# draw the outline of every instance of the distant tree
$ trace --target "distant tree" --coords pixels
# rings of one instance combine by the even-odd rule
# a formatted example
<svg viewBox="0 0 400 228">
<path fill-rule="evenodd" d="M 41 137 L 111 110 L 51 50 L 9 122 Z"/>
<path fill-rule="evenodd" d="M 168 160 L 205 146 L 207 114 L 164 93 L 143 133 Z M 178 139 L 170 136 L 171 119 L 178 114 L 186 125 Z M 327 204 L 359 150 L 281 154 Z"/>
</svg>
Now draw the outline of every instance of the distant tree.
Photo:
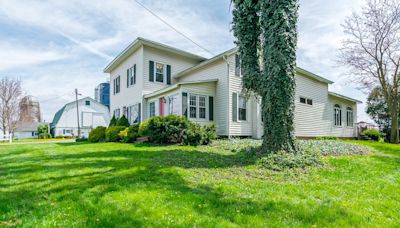
<svg viewBox="0 0 400 228">
<path fill-rule="evenodd" d="M 5 77 L 0 80 L 0 128 L 4 134 L 10 133 L 14 133 L 19 119 L 19 105 L 21 98 L 22 94 L 22 90 L 21 81 L 17 79 L 7 78 L 9 77 Z"/>
<path fill-rule="evenodd" d="M 116 124 L 116 126 L 122 126 L 129 127 L 130 125 L 129 121 L 128 120 L 125 116 L 126 115 L 121 115 L 123 116 L 119 119 L 118 120 Z"/>
<path fill-rule="evenodd" d="M 48 131 L 48 125 L 46 124 L 40 124 L 38 127 L 38 138 L 43 139 L 50 138 L 51 136 Z"/>
<path fill-rule="evenodd" d="M 383 94 L 382 88 L 378 86 L 373 89 L 369 94 L 367 100 L 367 107 L 366 111 L 370 118 L 374 120 L 379 126 L 380 129 L 385 133 L 390 136 L 391 123 L 391 119 L 388 107 L 384 97 Z"/>
<path fill-rule="evenodd" d="M 114 115 L 113 116 L 110 121 L 109 126 L 110 127 L 116 126 L 117 122 L 117 120 Z"/>
<path fill-rule="evenodd" d="M 400 3 L 396 0 L 368 0 L 366 5 L 360 13 L 354 13 L 347 18 L 343 26 L 347 39 L 343 41 L 343 46 L 341 50 L 341 61 L 350 67 L 355 78 L 354 79 L 364 88 L 370 90 L 379 85 L 382 90 L 382 95 L 386 103 L 388 112 L 390 116 L 391 126 L 390 142 L 395 143 L 399 143 L 399 136 L 398 132 L 399 118 L 400 66 Z"/>
<path fill-rule="evenodd" d="M 241 66 L 243 70 L 243 84 L 245 89 L 256 94 L 261 97 L 264 131 L 262 153 L 272 153 L 282 150 L 290 152 L 296 152 L 294 132 L 294 108 L 295 86 L 296 55 L 297 41 L 298 0 L 233 0 L 235 7 L 233 11 L 233 29 L 241 61 Z"/>
</svg>

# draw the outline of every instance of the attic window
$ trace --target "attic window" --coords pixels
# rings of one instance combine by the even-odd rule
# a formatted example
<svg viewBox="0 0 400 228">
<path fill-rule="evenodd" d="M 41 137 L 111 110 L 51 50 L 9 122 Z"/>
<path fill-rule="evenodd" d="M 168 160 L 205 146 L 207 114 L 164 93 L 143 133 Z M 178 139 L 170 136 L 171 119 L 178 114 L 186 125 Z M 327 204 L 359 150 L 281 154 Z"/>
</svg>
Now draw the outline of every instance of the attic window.
<svg viewBox="0 0 400 228">
<path fill-rule="evenodd" d="M 86 100 L 88 101 L 85 101 L 85 105 L 88 106 L 90 106 L 90 101 Z"/>
<path fill-rule="evenodd" d="M 300 103 L 309 105 L 313 105 L 313 100 L 308 98 L 300 97 Z"/>
</svg>

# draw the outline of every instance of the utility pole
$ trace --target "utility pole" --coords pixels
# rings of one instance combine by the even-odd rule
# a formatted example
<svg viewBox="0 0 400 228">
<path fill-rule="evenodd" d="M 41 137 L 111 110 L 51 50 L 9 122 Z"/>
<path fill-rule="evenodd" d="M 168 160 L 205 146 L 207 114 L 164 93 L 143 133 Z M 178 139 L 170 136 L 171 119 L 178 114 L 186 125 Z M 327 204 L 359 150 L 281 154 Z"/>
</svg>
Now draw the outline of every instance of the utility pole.
<svg viewBox="0 0 400 228">
<path fill-rule="evenodd" d="M 81 132 L 80 128 L 79 113 L 78 97 L 78 95 L 81 95 L 79 94 L 78 93 L 78 89 L 75 89 L 76 101 L 77 117 L 78 134 L 78 138 L 80 138 Z"/>
</svg>

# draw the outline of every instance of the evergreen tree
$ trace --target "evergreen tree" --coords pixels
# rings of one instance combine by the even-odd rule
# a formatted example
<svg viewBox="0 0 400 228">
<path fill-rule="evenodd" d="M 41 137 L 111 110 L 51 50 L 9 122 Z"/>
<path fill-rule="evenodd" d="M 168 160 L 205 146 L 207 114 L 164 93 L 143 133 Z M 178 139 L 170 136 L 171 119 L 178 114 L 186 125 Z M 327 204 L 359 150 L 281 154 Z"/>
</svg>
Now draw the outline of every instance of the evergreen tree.
<svg viewBox="0 0 400 228">
<path fill-rule="evenodd" d="M 130 125 L 129 121 L 128 120 L 125 116 L 126 115 L 121 115 L 123 116 L 119 119 L 118 120 L 116 124 L 116 126 L 120 126 L 129 127 Z"/>
<path fill-rule="evenodd" d="M 262 114 L 264 122 L 264 131 L 262 152 L 267 153 L 272 153 L 281 150 L 292 152 L 296 152 L 293 121 L 294 114 L 295 77 L 296 63 L 297 33 L 298 7 L 298 0 L 234 0 L 235 8 L 233 12 L 234 17 L 233 24 L 234 35 L 236 36 L 239 53 L 244 74 L 243 84 L 246 89 L 255 93 L 262 98 Z"/>
<path fill-rule="evenodd" d="M 109 127 L 111 127 L 116 126 L 117 122 L 117 121 L 114 115 L 113 116 L 111 120 L 110 119 Z"/>
</svg>

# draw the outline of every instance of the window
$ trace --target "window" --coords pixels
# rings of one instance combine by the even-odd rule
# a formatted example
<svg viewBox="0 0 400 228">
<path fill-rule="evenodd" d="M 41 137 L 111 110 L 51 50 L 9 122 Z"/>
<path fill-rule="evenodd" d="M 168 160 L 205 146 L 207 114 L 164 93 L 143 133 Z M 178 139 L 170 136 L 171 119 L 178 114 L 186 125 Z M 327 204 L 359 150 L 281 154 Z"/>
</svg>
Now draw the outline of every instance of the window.
<svg viewBox="0 0 400 228">
<path fill-rule="evenodd" d="M 170 115 L 179 115 L 179 110 L 178 95 L 173 95 L 168 98 L 168 106 L 169 104 L 168 113 Z"/>
<path fill-rule="evenodd" d="M 197 118 L 197 96 L 193 95 L 190 95 L 189 104 L 189 114 L 190 118 Z"/>
<path fill-rule="evenodd" d="M 235 55 L 235 75 L 238 76 L 242 76 L 243 74 L 243 68 L 241 66 L 241 59 L 239 55 Z"/>
<path fill-rule="evenodd" d="M 120 118 L 120 109 L 118 108 L 119 109 L 115 109 L 114 112 L 114 117 L 118 119 Z"/>
<path fill-rule="evenodd" d="M 311 99 L 306 98 L 302 97 L 300 97 L 300 103 L 304 104 L 313 105 L 313 100 Z"/>
<path fill-rule="evenodd" d="M 85 101 L 85 105 L 88 106 L 90 106 L 90 101 Z"/>
<path fill-rule="evenodd" d="M 164 83 L 164 75 L 165 65 L 160 63 L 155 63 L 155 78 L 156 82 Z"/>
<path fill-rule="evenodd" d="M 247 109 L 247 102 L 245 97 L 243 96 L 239 96 L 238 103 L 239 101 L 238 108 L 239 106 L 238 111 L 239 116 L 238 114 L 238 116 L 240 121 L 246 121 L 247 117 L 246 119 Z"/>
<path fill-rule="evenodd" d="M 120 92 L 120 76 L 119 76 L 113 80 L 114 90 L 114 94 L 116 94 Z"/>
<path fill-rule="evenodd" d="M 140 111 L 141 113 L 140 107 L 140 103 L 137 104 L 132 106 L 130 106 L 128 107 L 127 112 L 127 117 L 129 121 L 131 124 L 140 123 Z"/>
<path fill-rule="evenodd" d="M 200 96 L 198 97 L 199 99 L 199 118 L 202 119 L 206 119 L 206 97 L 204 96 Z"/>
<path fill-rule="evenodd" d="M 334 106 L 334 125 L 337 126 L 342 126 L 342 120 L 341 122 L 342 116 L 342 111 L 340 105 L 336 104 Z"/>
<path fill-rule="evenodd" d="M 351 107 L 347 107 L 346 112 L 346 124 L 348 127 L 352 127 L 354 123 L 353 120 L 353 109 Z"/>
<path fill-rule="evenodd" d="M 128 69 L 128 87 L 133 85 L 136 84 L 136 63 L 134 66 Z"/>
<path fill-rule="evenodd" d="M 155 116 L 155 102 L 150 102 L 149 105 L 149 116 L 150 118 Z"/>
</svg>

